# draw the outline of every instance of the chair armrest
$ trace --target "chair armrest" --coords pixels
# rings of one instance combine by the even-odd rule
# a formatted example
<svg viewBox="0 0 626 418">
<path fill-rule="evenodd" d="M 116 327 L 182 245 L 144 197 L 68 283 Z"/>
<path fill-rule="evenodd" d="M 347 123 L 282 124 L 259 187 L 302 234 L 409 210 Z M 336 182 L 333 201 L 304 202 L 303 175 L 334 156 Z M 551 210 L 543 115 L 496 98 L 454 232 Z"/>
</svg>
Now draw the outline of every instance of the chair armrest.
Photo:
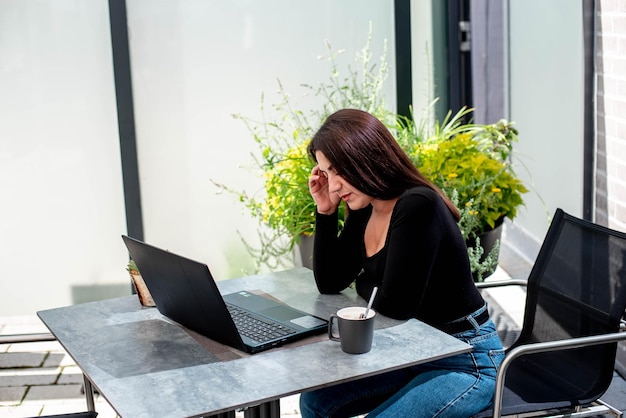
<svg viewBox="0 0 626 418">
<path fill-rule="evenodd" d="M 475 283 L 476 287 L 480 289 L 483 288 L 502 287 L 511 285 L 526 286 L 527 284 L 527 280 L 521 279 L 509 279 L 505 280 L 501 280 L 486 282 L 479 282 Z"/>
<path fill-rule="evenodd" d="M 49 341 L 56 341 L 56 337 L 50 333 L 37 333 L 35 334 L 20 334 L 4 335 L 0 335 L 0 344 L 26 343 L 34 342 Z"/>
<path fill-rule="evenodd" d="M 496 381 L 493 410 L 493 417 L 501 417 L 503 391 L 506 372 L 510 364 L 516 359 L 524 355 L 542 352 L 546 352 L 571 349 L 594 345 L 626 341 L 626 332 L 617 332 L 614 333 L 575 338 L 563 340 L 538 343 L 527 344 L 516 347 L 507 353 L 498 370 L 496 377 Z"/>
</svg>

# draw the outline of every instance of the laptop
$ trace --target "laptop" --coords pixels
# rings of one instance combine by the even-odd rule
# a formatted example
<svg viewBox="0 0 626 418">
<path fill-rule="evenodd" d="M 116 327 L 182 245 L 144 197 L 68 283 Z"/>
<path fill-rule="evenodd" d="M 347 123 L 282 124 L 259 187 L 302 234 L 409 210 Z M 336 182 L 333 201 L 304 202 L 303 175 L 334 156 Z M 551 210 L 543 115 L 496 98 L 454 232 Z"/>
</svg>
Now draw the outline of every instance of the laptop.
<svg viewBox="0 0 626 418">
<path fill-rule="evenodd" d="M 310 335 L 320 334 L 327 331 L 328 321 L 289 306 L 272 298 L 256 294 L 246 290 L 222 296 L 207 265 L 175 254 L 122 234 L 123 240 L 131 257 L 135 262 L 155 302 L 157 309 L 164 315 L 177 323 L 211 339 L 251 354 L 301 339 Z"/>
</svg>

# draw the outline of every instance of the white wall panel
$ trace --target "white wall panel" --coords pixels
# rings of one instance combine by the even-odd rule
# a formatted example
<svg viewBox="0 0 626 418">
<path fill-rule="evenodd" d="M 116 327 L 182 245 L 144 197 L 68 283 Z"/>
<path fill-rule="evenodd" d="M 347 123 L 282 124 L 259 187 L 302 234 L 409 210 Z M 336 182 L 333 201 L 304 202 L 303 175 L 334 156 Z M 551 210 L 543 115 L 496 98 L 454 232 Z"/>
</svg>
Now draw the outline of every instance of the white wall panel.
<svg viewBox="0 0 626 418">
<path fill-rule="evenodd" d="M 106 292 L 110 285 L 123 284 L 131 292 L 124 269 L 126 254 L 120 244 L 125 225 L 111 55 L 107 1 L 57 0 L 3 0 L 0 6 L 0 315 L 33 314 L 39 309 L 70 304 L 76 299 L 72 296 L 88 287 L 97 292 Z"/>
<path fill-rule="evenodd" d="M 582 7 L 580 3 L 567 0 L 544 2 L 540 0 L 516 0 L 509 3 L 510 104 L 511 120 L 515 121 L 520 132 L 519 142 L 514 146 L 519 162 L 526 166 L 518 170 L 520 175 L 533 190 L 525 196 L 526 206 L 521 209 L 515 221 L 516 228 L 522 230 L 526 236 L 534 238 L 534 242 L 523 243 L 523 239 L 516 243 L 533 260 L 547 230 L 551 216 L 558 206 L 573 215 L 582 216 L 583 190 L 583 102 L 584 84 Z"/>
</svg>

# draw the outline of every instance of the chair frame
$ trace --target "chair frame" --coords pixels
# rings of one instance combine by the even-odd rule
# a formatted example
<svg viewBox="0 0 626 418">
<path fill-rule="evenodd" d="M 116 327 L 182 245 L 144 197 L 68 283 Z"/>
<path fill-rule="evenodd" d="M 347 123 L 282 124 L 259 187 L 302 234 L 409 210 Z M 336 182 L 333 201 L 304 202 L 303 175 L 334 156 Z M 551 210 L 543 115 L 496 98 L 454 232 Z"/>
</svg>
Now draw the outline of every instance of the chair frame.
<svg viewBox="0 0 626 418">
<path fill-rule="evenodd" d="M 491 416 L 498 418 L 502 416 L 504 398 L 506 386 L 505 379 L 510 365 L 521 357 L 532 354 L 562 351 L 605 344 L 616 344 L 622 341 L 626 341 L 626 311 L 619 313 L 612 309 L 613 321 L 617 320 L 614 315 L 618 314 L 619 318 L 609 333 L 602 333 L 573 337 L 564 336 L 562 339 L 538 342 L 519 340 L 506 350 L 506 354 L 497 372 Z M 544 265 L 552 255 L 554 247 L 558 241 L 558 235 L 553 235 L 552 230 L 560 232 L 566 223 L 572 223 L 576 228 L 598 232 L 617 238 L 624 242 L 626 234 L 570 215 L 558 207 L 534 265 L 526 280 L 501 280 L 476 283 L 476 287 L 481 290 L 491 288 L 515 285 L 527 288 L 535 286 L 534 279 L 541 280 L 535 274 L 543 274 Z M 589 403 L 567 407 L 554 407 L 546 405 L 542 411 L 534 411 L 511 413 L 506 416 L 525 417 L 537 416 L 548 417 L 575 417 L 596 416 L 600 414 L 607 413 L 617 417 L 623 417 L 622 412 L 603 401 L 599 398 L 586 398 Z M 533 287 L 533 297 L 527 296 L 526 303 L 524 307 L 524 321 L 533 319 L 529 316 L 528 303 L 537 303 L 535 291 Z M 626 298 L 625 289 L 621 288 L 617 301 L 621 310 Z M 522 326 L 522 334 L 529 338 L 526 322 Z M 624 287 L 623 276 L 620 272 L 620 281 Z M 536 273 L 535 267 L 540 268 Z M 603 369 L 605 374 L 609 371 Z"/>
<path fill-rule="evenodd" d="M 504 387 L 507 370 L 511 363 L 520 357 L 529 354 L 578 348 L 600 344 L 626 341 L 626 321 L 620 320 L 620 332 L 613 333 L 546 342 L 521 345 L 513 349 L 507 353 L 498 370 L 496 377 L 496 384 L 493 405 L 493 417 L 501 417 Z M 585 417 L 596 416 L 602 413 L 608 413 L 619 418 L 623 416 L 622 412 L 603 401 L 599 400 L 588 406 L 576 406 L 573 411 L 564 414 L 548 415 L 551 411 L 542 411 L 513 415 L 519 417 L 545 416 L 554 417 Z M 528 281 L 521 279 L 511 279 L 476 283 L 476 288 L 483 289 L 515 285 L 525 287 Z"/>
</svg>

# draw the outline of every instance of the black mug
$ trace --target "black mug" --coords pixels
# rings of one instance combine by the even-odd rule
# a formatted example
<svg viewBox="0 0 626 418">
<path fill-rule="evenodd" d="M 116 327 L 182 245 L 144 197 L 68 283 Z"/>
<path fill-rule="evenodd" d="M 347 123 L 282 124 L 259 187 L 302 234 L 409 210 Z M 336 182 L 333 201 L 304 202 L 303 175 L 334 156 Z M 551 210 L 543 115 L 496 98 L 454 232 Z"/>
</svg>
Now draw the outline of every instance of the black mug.
<svg viewBox="0 0 626 418">
<path fill-rule="evenodd" d="M 340 341 L 342 350 L 347 353 L 352 354 L 360 354 L 369 352 L 371 349 L 373 337 L 375 315 L 375 311 L 370 309 L 366 318 L 361 317 L 365 312 L 366 308 L 362 307 L 348 307 L 340 310 L 335 314 L 331 314 L 329 320 L 328 331 L 329 339 L 333 341 Z M 335 321 L 338 335 L 334 334 L 335 325 Z"/>
</svg>

